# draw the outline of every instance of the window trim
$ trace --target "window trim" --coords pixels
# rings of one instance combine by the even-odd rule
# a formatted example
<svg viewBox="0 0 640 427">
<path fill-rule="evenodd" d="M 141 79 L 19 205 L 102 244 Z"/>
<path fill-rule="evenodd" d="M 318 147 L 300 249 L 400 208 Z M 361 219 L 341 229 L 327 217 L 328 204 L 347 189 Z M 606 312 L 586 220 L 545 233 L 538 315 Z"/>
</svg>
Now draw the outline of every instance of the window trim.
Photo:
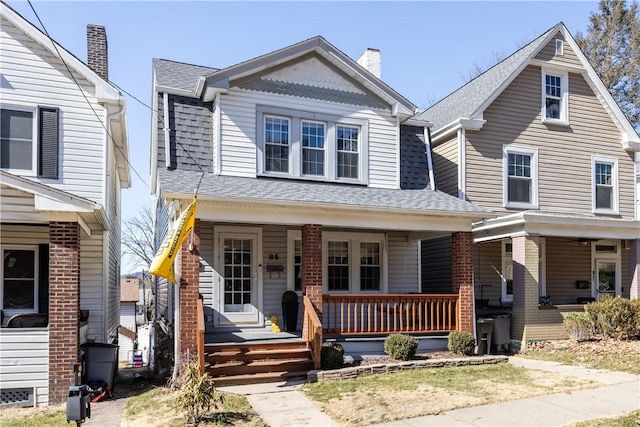
<svg viewBox="0 0 640 427">
<path fill-rule="evenodd" d="M 569 126 L 569 104 L 568 100 L 569 96 L 568 85 L 568 72 L 563 70 L 551 68 L 541 68 L 541 117 L 543 123 Z M 548 75 L 560 77 L 561 81 L 560 112 L 560 119 L 550 118 L 546 117 L 546 76 Z"/>
<path fill-rule="evenodd" d="M 538 181 L 538 149 L 534 148 L 530 148 L 504 144 L 502 149 L 503 157 L 503 207 L 510 209 L 539 209 Z M 509 202 L 509 189 L 508 158 L 509 154 L 522 154 L 531 156 L 531 203 L 517 202 Z"/>
<path fill-rule="evenodd" d="M 38 245 L 18 245 L 8 244 L 6 245 L 0 245 L 0 253 L 3 261 L 0 265 L 0 307 L 4 312 L 7 318 L 15 314 L 28 313 L 39 313 L 39 249 Z M 34 309 L 5 309 L 4 306 L 4 252 L 7 250 L 13 250 L 34 251 L 34 286 L 33 290 L 34 300 Z"/>
<path fill-rule="evenodd" d="M 38 107 L 34 106 L 30 106 L 8 105 L 2 104 L 1 109 L 4 110 L 24 112 L 32 113 L 32 149 L 31 168 L 30 170 L 24 169 L 1 168 L 1 170 L 14 174 L 24 176 L 29 176 L 38 177 L 38 171 L 39 147 L 39 142 L 38 123 L 39 125 Z"/>
<path fill-rule="evenodd" d="M 590 173 L 592 196 L 592 212 L 595 214 L 619 214 L 619 191 L 618 168 L 618 158 L 593 155 L 591 158 L 591 175 Z M 595 180 L 596 164 L 598 163 L 612 165 L 612 193 L 613 199 L 611 208 L 597 208 L 596 197 L 596 184 Z"/>
<path fill-rule="evenodd" d="M 328 155 L 327 145 L 328 133 L 327 123 L 323 121 L 300 118 L 300 173 L 301 177 L 305 177 L 320 178 L 326 177 L 328 173 L 327 169 L 328 165 L 327 159 Z M 303 165 L 304 161 L 304 152 L 305 148 L 303 144 L 303 139 L 302 135 L 304 123 L 314 124 L 318 125 L 319 124 L 323 126 L 324 130 L 323 143 L 324 145 L 322 149 L 323 155 L 323 175 L 311 174 L 305 174 Z M 319 151 L 320 149 L 313 147 L 307 147 L 307 149 L 315 151 Z"/>
<path fill-rule="evenodd" d="M 263 146 L 266 147 L 266 141 L 264 141 L 264 137 L 266 128 L 266 120 L 270 118 L 272 119 L 276 119 L 288 122 L 288 140 L 287 142 L 288 154 L 287 158 L 288 164 L 287 172 L 275 171 L 266 171 L 266 155 L 264 156 L 262 165 L 266 173 L 270 175 L 283 175 L 285 176 L 291 174 L 292 158 L 291 136 L 292 130 L 292 120 L 288 117 L 272 114 L 264 114 L 262 118 L 263 131 L 262 134 L 263 141 Z M 277 144 L 270 144 L 273 145 L 279 145 Z"/>
<path fill-rule="evenodd" d="M 328 241 L 349 241 L 350 249 L 350 263 L 349 267 L 350 271 L 349 290 L 345 291 L 331 291 L 331 293 L 353 293 L 372 294 L 387 293 L 388 289 L 388 279 L 387 274 L 388 270 L 387 243 L 386 235 L 383 233 L 371 233 L 322 231 L 322 269 L 323 293 L 329 292 L 327 280 L 328 276 Z M 380 257 L 381 279 L 380 290 L 377 291 L 371 290 L 360 291 L 360 242 L 374 242 L 380 244 Z M 294 246 L 295 240 L 301 240 L 301 230 L 287 230 L 287 290 L 294 290 L 295 285 L 294 270 Z M 301 295 L 302 291 L 296 291 Z"/>
<path fill-rule="evenodd" d="M 555 39 L 555 55 L 558 56 L 563 56 L 564 54 L 564 40 L 562 39 Z"/>
<path fill-rule="evenodd" d="M 368 165 L 369 159 L 368 124 L 367 120 L 321 113 L 316 113 L 263 105 L 257 105 L 256 110 L 257 117 L 256 140 L 256 176 L 278 177 L 314 181 L 347 183 L 367 185 L 369 181 L 369 174 Z M 290 163 L 289 173 L 270 172 L 265 170 L 265 163 L 264 120 L 265 116 L 271 116 L 289 119 L 290 123 L 289 159 Z M 302 175 L 302 121 L 316 122 L 325 124 L 325 162 L 324 175 Z M 359 157 L 358 161 L 359 179 L 345 178 L 337 178 L 337 125 L 359 127 Z"/>
</svg>

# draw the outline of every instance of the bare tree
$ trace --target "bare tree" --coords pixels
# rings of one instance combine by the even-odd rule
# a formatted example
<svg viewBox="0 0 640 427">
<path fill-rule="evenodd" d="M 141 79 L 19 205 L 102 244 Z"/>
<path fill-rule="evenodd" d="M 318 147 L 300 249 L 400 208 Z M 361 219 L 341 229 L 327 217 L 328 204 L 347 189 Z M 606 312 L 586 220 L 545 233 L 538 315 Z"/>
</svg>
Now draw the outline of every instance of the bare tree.
<svg viewBox="0 0 640 427">
<path fill-rule="evenodd" d="M 153 238 L 153 218 L 151 209 L 148 207 L 142 207 L 135 217 L 134 215 L 123 222 L 122 233 L 122 253 L 134 261 L 136 265 L 142 265 L 148 269 L 155 254 Z"/>
<path fill-rule="evenodd" d="M 497 64 L 505 59 L 508 55 L 505 51 L 499 52 L 493 51 L 490 57 L 480 62 L 476 61 L 473 63 L 471 68 L 464 74 L 460 74 L 460 77 L 463 82 L 466 83 L 474 79 Z"/>
</svg>

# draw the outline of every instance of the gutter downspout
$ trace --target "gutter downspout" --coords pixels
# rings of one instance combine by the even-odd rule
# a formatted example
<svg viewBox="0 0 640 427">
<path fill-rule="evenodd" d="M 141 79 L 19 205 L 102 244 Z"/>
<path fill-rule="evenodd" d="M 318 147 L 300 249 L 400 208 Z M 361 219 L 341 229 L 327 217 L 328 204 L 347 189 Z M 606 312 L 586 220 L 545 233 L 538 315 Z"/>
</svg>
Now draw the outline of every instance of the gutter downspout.
<svg viewBox="0 0 640 427">
<path fill-rule="evenodd" d="M 463 127 L 458 130 L 458 198 L 462 200 L 466 200 L 466 135 L 465 128 Z"/>
<path fill-rule="evenodd" d="M 424 136 L 426 148 L 427 163 L 428 169 L 429 178 L 431 189 L 435 191 L 436 189 L 434 174 L 433 168 L 432 155 L 432 143 L 431 132 L 430 127 L 426 126 L 424 128 Z"/>
</svg>

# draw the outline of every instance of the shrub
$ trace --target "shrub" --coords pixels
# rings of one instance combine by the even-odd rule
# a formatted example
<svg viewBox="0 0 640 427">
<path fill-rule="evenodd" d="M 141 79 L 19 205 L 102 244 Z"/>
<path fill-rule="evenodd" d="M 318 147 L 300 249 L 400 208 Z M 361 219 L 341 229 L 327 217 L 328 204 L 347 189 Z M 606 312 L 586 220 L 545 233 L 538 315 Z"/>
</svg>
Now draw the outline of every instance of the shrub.
<svg viewBox="0 0 640 427">
<path fill-rule="evenodd" d="M 575 340 L 580 340 L 589 338 L 593 333 L 593 325 L 589 317 L 586 313 L 573 312 L 566 315 L 563 320 L 563 326 L 568 331 L 570 339 Z"/>
<path fill-rule="evenodd" d="M 200 374 L 198 362 L 187 364 L 187 369 L 185 373 L 185 380 L 182 389 L 182 393 L 177 400 L 177 405 L 186 412 L 190 422 L 196 425 L 201 422 L 212 407 L 216 410 L 219 404 L 223 402 L 223 397 L 216 392 L 213 380 L 209 377 L 208 373 Z"/>
<path fill-rule="evenodd" d="M 323 370 L 332 369 L 338 369 L 342 367 L 344 362 L 344 351 L 343 347 L 339 344 L 334 342 L 324 342 L 321 348 L 321 367 Z"/>
<path fill-rule="evenodd" d="M 412 336 L 401 334 L 391 334 L 384 340 L 384 350 L 391 358 L 399 360 L 410 360 L 415 355 L 418 345 L 418 341 Z"/>
<path fill-rule="evenodd" d="M 457 354 L 467 355 L 471 355 L 474 353 L 475 345 L 476 345 L 475 340 L 472 334 L 468 332 L 458 331 L 454 331 L 449 334 L 448 341 L 448 349 L 453 352 Z"/>
<path fill-rule="evenodd" d="M 613 298 L 604 298 L 597 302 L 588 304 L 585 308 L 586 313 L 590 321 L 593 326 L 594 332 L 610 338 L 625 340 L 635 339 L 640 333 L 640 303 L 619 297 Z"/>
</svg>

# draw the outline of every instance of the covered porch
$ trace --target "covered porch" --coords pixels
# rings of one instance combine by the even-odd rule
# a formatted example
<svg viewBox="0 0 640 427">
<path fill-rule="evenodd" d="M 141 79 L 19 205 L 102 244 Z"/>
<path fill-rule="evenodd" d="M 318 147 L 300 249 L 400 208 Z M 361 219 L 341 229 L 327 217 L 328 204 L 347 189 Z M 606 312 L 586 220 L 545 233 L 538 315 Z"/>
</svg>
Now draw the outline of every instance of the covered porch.
<svg viewBox="0 0 640 427">
<path fill-rule="evenodd" d="M 584 310 L 584 304 L 607 297 L 639 298 L 638 287 L 640 275 L 640 222 L 636 221 L 577 214 L 558 214 L 528 211 L 495 219 L 474 227 L 475 255 L 476 262 L 475 275 L 476 308 L 479 315 L 499 310 L 511 314 L 511 345 L 516 350 L 537 341 L 569 338 L 562 324 L 566 313 Z"/>
</svg>

